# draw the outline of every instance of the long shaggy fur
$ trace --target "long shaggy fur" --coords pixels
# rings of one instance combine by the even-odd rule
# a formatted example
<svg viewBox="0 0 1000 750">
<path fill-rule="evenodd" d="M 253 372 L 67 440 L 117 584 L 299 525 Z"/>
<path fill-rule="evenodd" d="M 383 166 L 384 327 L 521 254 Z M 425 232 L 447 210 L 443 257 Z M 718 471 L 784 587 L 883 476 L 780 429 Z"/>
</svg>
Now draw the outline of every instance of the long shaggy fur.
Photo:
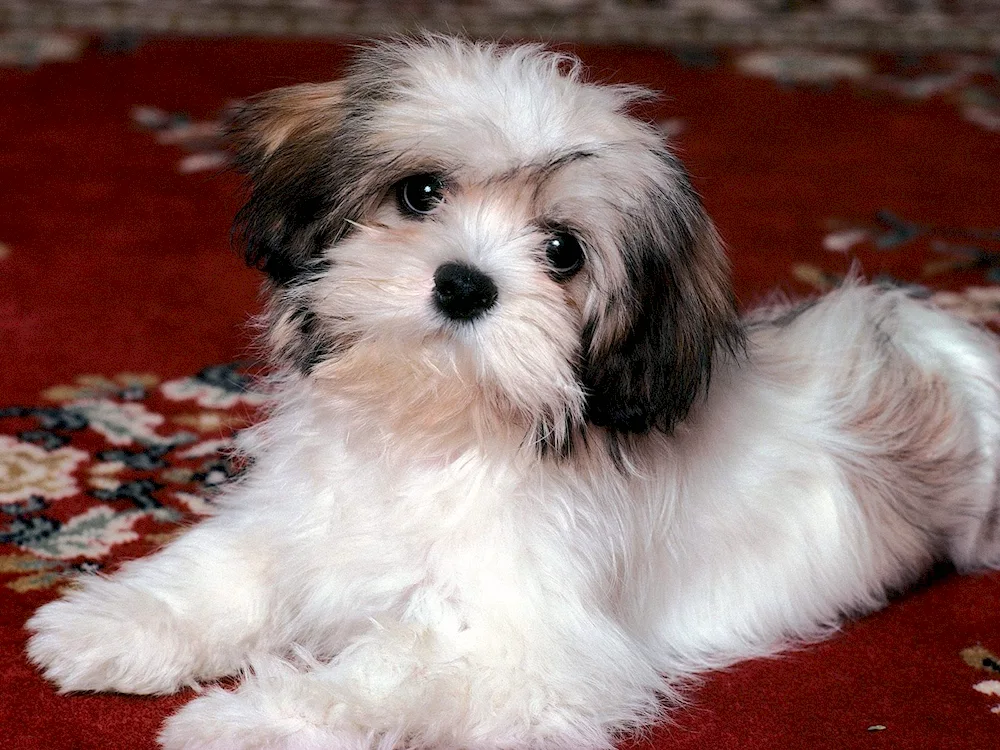
<svg viewBox="0 0 1000 750">
<path fill-rule="evenodd" d="M 937 559 L 950 558 L 963 570 L 1000 566 L 1000 357 L 993 337 L 904 295 L 852 282 L 812 304 L 769 307 L 738 319 L 722 246 L 682 167 L 650 128 L 626 115 L 638 90 L 587 83 L 576 60 L 533 46 L 504 47 L 431 37 L 368 48 L 342 81 L 283 89 L 254 99 L 233 123 L 239 162 L 254 188 L 236 223 L 249 262 L 268 274 L 272 300 L 264 329 L 276 368 L 271 415 L 240 438 L 252 468 L 218 498 L 216 513 L 149 558 L 128 563 L 110 577 L 90 577 L 30 619 L 29 656 L 61 690 L 166 693 L 226 675 L 240 675 L 236 689 L 209 688 L 168 721 L 159 739 L 166 749 L 609 749 L 621 733 L 652 722 L 688 675 L 829 634 L 845 616 L 873 610 Z M 418 179 L 435 201 L 407 208 L 406 179 Z M 437 269 L 457 266 L 464 275 L 446 286 Z"/>
</svg>

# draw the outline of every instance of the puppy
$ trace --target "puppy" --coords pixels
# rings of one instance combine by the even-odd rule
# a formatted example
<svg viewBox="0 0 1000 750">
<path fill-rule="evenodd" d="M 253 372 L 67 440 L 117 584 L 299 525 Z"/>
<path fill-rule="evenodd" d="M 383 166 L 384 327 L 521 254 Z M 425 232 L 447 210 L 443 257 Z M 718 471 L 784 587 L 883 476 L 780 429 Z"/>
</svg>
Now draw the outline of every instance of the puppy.
<svg viewBox="0 0 1000 750">
<path fill-rule="evenodd" d="M 151 557 L 126 564 L 111 577 L 92 577 L 30 619 L 29 656 L 61 690 L 162 694 L 228 675 L 242 676 L 236 689 L 207 688 L 167 722 L 159 740 L 168 749 L 610 748 L 621 732 L 651 722 L 685 676 L 826 635 L 847 615 L 873 610 L 941 557 L 966 570 L 1000 566 L 1000 357 L 992 337 L 903 295 L 853 283 L 812 304 L 765 309 L 739 319 L 722 246 L 683 168 L 652 129 L 625 114 L 641 90 L 587 83 L 576 59 L 535 46 L 507 47 L 430 37 L 370 47 L 341 82 L 281 89 L 252 101 L 234 123 L 239 162 L 254 188 L 237 221 L 248 259 L 271 279 L 266 336 L 276 367 L 270 417 L 241 437 L 252 468 L 217 499 L 217 512 Z"/>
</svg>

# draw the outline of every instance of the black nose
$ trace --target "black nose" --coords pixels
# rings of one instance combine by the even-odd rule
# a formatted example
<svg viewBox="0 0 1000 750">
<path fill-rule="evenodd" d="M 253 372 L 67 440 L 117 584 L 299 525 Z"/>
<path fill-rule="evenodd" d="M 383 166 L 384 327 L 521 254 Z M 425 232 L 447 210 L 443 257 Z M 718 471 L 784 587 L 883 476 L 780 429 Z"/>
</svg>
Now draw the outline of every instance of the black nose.
<svg viewBox="0 0 1000 750">
<path fill-rule="evenodd" d="M 451 320 L 471 320 L 479 316 L 491 308 L 497 300 L 498 292 L 496 285 L 488 276 L 471 266 L 456 262 L 450 262 L 439 266 L 434 275 L 434 301 L 438 309 Z"/>
</svg>

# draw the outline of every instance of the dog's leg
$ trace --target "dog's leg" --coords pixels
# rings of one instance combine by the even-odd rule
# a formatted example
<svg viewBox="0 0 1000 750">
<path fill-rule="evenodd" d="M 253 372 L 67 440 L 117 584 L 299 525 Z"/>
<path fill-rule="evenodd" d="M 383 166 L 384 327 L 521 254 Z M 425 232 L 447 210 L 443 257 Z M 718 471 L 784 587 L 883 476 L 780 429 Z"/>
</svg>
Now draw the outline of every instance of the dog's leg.
<svg viewBox="0 0 1000 750">
<path fill-rule="evenodd" d="M 233 692 L 215 688 L 190 703 L 166 723 L 159 740 L 169 750 L 198 748 L 202 750 L 338 750 L 388 750 L 405 747 L 464 748 L 562 748 L 578 750 L 613 747 L 615 730 L 649 721 L 659 710 L 657 694 L 667 689 L 661 677 L 618 630 L 595 615 L 584 629 L 568 623 L 535 623 L 528 629 L 457 628 L 450 631 L 398 623 L 374 627 L 327 664 L 292 664 L 272 660 L 253 663 L 253 673 Z"/>
<path fill-rule="evenodd" d="M 84 576 L 63 598 L 41 607 L 25 626 L 34 633 L 28 644 L 28 656 L 63 691 L 112 691 L 147 694 L 169 693 L 197 680 L 229 675 L 244 666 L 248 654 L 263 643 L 266 607 L 263 575 L 268 563 L 261 540 L 251 538 L 231 520 L 208 519 L 153 556 L 127 563 L 114 576 Z"/>
</svg>

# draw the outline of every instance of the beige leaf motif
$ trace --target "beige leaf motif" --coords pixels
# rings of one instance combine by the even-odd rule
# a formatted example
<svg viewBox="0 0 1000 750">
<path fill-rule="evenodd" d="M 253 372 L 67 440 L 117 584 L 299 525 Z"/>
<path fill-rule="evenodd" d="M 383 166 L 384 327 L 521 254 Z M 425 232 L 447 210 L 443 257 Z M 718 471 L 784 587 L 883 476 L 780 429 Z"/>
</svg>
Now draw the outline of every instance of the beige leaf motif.
<svg viewBox="0 0 1000 750">
<path fill-rule="evenodd" d="M 59 499 L 75 495 L 79 490 L 73 474 L 78 465 L 88 458 L 88 454 L 68 446 L 49 451 L 32 444 L 19 441 L 9 436 L 0 436 L 0 503 L 23 501 L 35 495 L 48 499 Z"/>
</svg>

